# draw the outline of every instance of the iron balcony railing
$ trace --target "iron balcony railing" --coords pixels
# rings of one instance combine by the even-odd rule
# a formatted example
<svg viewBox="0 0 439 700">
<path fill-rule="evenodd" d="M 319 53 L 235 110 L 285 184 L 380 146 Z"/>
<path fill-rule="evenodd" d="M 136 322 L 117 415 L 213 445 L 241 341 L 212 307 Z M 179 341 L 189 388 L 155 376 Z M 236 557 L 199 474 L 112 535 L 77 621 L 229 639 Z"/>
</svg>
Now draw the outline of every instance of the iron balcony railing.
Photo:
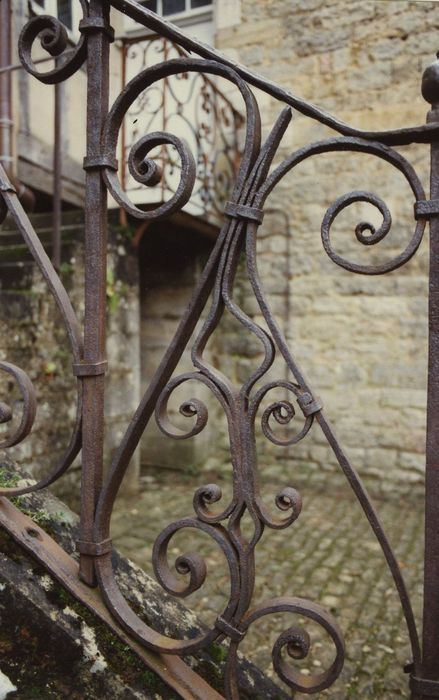
<svg viewBox="0 0 439 700">
<path fill-rule="evenodd" d="M 122 186 L 133 202 L 148 206 L 167 199 L 175 193 L 181 176 L 181 163 L 176 149 L 168 144 L 157 147 L 154 159 L 158 167 L 159 179 L 156 187 L 146 190 L 130 172 L 129 155 L 133 146 L 142 135 L 156 131 L 178 133 L 180 138 L 187 142 L 196 162 L 196 178 L 191 198 L 185 207 L 185 211 L 213 223 L 218 223 L 237 173 L 241 157 L 240 139 L 244 118 L 227 95 L 221 90 L 215 77 L 199 73 L 188 72 L 168 77 L 145 90 L 133 103 L 128 110 L 123 121 L 121 137 L 122 143 Z M 124 87 L 133 78 L 148 67 L 161 62 L 184 58 L 189 54 L 177 43 L 156 34 L 122 39 L 122 77 Z"/>
</svg>

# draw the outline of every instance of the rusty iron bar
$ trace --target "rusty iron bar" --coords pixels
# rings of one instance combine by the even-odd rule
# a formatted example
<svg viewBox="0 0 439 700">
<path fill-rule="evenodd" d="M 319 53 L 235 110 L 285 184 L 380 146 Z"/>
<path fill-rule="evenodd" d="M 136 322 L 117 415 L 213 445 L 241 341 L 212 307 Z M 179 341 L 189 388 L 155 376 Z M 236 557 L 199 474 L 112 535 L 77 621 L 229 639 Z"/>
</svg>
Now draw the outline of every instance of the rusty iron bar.
<svg viewBox="0 0 439 700">
<path fill-rule="evenodd" d="M 98 0 L 90 0 L 88 17 L 82 21 L 81 28 L 87 37 L 87 153 L 84 163 L 86 175 L 85 224 L 85 255 L 86 259 L 85 282 L 84 357 L 80 375 L 83 385 L 83 425 L 80 540 L 78 546 L 80 553 L 80 575 L 82 580 L 91 586 L 96 584 L 92 551 L 94 514 L 102 483 L 103 465 L 105 364 L 107 247 L 107 192 L 101 176 L 102 161 L 101 136 L 104 121 L 108 112 L 109 90 L 109 48 L 113 33 L 109 24 L 109 3 Z"/>
<path fill-rule="evenodd" d="M 270 599 L 252 608 L 256 548 L 266 529 L 287 529 L 298 520 L 302 507 L 302 497 L 292 485 L 280 490 L 275 499 L 275 514 L 264 504 L 258 477 L 255 430 L 259 412 L 262 431 L 268 441 L 287 448 L 306 438 L 314 422 L 320 427 L 377 538 L 399 594 L 414 659 L 409 669 L 412 700 L 426 700 L 439 696 L 439 461 L 439 242 L 439 65 L 438 61 L 423 74 L 423 95 L 432 105 L 427 125 L 381 132 L 356 130 L 187 36 L 132 0 L 82 0 L 81 38 L 73 50 L 68 49 L 66 31 L 56 19 L 38 15 L 24 27 L 18 46 L 24 69 L 43 82 L 57 84 L 74 74 L 87 58 L 87 123 L 85 247 L 86 251 L 84 345 L 69 298 L 19 202 L 14 186 L 0 165 L 0 220 L 9 212 L 26 241 L 62 313 L 70 339 L 78 390 L 77 421 L 68 449 L 47 479 L 25 489 L 0 489 L 0 495 L 14 495 L 40 489 L 64 474 L 82 446 L 81 510 L 78 570 L 63 580 L 63 568 L 73 573 L 74 566 L 68 556 L 50 557 L 56 546 L 44 535 L 45 547 L 16 535 L 21 518 L 4 500 L 0 504 L 0 522 L 81 600 L 90 600 L 90 606 L 142 650 L 144 660 L 154 668 L 154 654 L 173 658 L 190 697 L 218 698 L 218 694 L 182 666 L 177 656 L 194 653 L 216 640 L 229 639 L 224 692 L 228 700 L 239 700 L 237 672 L 239 646 L 257 620 L 278 613 L 294 613 L 315 622 L 330 636 L 336 653 L 330 667 L 311 677 L 284 661 L 285 650 L 294 660 L 307 658 L 311 641 L 303 627 L 291 626 L 278 637 L 272 651 L 274 670 L 292 690 L 312 695 L 332 686 L 341 672 L 345 653 L 343 636 L 335 619 L 315 602 L 292 596 Z M 358 242 L 367 246 L 381 242 L 390 232 L 392 219 L 386 204 L 375 194 L 359 190 L 340 196 L 327 210 L 320 229 L 324 250 L 335 264 L 355 274 L 381 275 L 403 266 L 416 253 L 430 219 L 430 333 L 427 438 L 426 551 L 423 643 L 421 648 L 412 607 L 400 567 L 372 501 L 337 438 L 321 402 L 297 362 L 271 312 L 257 269 L 256 241 L 268 197 L 285 176 L 300 163 L 324 153 L 369 153 L 394 167 L 410 187 L 415 207 L 415 231 L 402 253 L 375 265 L 354 263 L 334 250 L 331 238 L 332 224 L 345 208 L 357 202 L 367 202 L 383 215 L 379 228 L 363 221 L 354 229 Z M 125 213 L 141 221 L 143 226 L 180 211 L 193 195 L 196 182 L 196 162 L 187 144 L 178 135 L 166 133 L 166 114 L 162 131 L 145 134 L 131 146 L 127 168 L 138 185 L 163 186 L 161 170 L 149 155 L 153 148 L 174 147 L 180 161 L 180 181 L 170 199 L 147 211 L 131 202 L 118 176 L 117 145 L 124 119 L 144 91 L 175 76 L 200 76 L 212 84 L 217 76 L 237 87 L 245 108 L 245 144 L 235 179 L 223 212 L 221 231 L 175 334 L 134 415 L 103 480 L 103 450 L 106 299 L 107 189 Z M 182 598 L 202 587 L 207 574 L 205 562 L 196 551 L 177 558 L 174 569 L 186 579 L 177 578 L 168 561 L 168 550 L 174 534 L 192 528 L 208 535 L 225 556 L 230 575 L 230 596 L 210 629 L 191 639 L 173 639 L 154 630 L 133 612 L 119 589 L 112 559 L 110 521 L 114 503 L 134 452 L 149 421 L 154 418 L 160 430 L 170 438 L 180 440 L 198 435 L 208 423 L 208 410 L 202 401 L 190 397 L 180 405 L 180 414 L 193 421 L 190 430 L 175 429 L 168 413 L 168 403 L 175 389 L 195 381 L 206 386 L 222 408 L 228 422 L 233 493 L 229 503 L 222 503 L 222 491 L 216 483 L 200 486 L 193 496 L 194 514 L 169 524 L 155 540 L 152 559 L 156 577 L 165 591 Z M 109 73 L 109 46 L 114 36 L 108 22 L 111 5 L 178 46 L 178 57 L 145 68 L 126 85 L 108 111 Z M 226 312 L 259 341 L 263 360 L 239 387 L 208 363 L 203 352 Z M 273 162 L 291 118 L 291 107 L 340 134 L 299 148 L 273 169 Z M 5 361 L 0 366 L 16 380 L 24 399 L 21 425 L 4 446 L 18 443 L 30 432 L 35 416 L 35 390 L 25 371 Z M 411 164 L 390 146 L 412 143 L 431 143 L 431 193 L 429 201 Z M 245 255 L 246 273 L 266 327 L 260 326 L 242 310 L 232 294 L 240 256 Z M 261 116 L 251 85 L 286 103 L 265 142 L 261 138 Z M 55 60 L 55 69 L 40 75 L 30 53 L 36 37 Z M 193 371 L 173 375 L 207 304 L 211 304 L 191 346 Z M 278 354 L 286 367 L 281 379 L 261 383 Z M 274 423 L 285 427 L 301 412 L 301 424 L 290 437 L 276 435 Z M 262 402 L 273 391 L 282 391 L 282 396 L 262 411 Z M 10 421 L 12 409 L 0 404 L 0 422 Z M 245 536 L 241 523 L 248 516 L 254 530 Z M 106 610 L 90 588 L 98 584 Z"/>
<path fill-rule="evenodd" d="M 55 270 L 59 271 L 61 262 L 61 236 L 62 214 L 62 111 L 62 106 L 63 84 L 58 82 L 54 87 L 54 137 L 53 160 L 53 218 L 52 241 L 52 262 Z"/>
<path fill-rule="evenodd" d="M 430 143 L 439 133 L 439 126 L 434 124 L 383 131 L 368 131 L 355 128 L 345 123 L 311 103 L 300 98 L 273 82 L 228 58 L 224 54 L 186 34 L 173 24 L 163 19 L 147 8 L 138 4 L 137 0 L 111 0 L 111 5 L 140 24 L 155 32 L 160 36 L 168 38 L 189 52 L 208 60 L 213 60 L 232 69 L 244 80 L 250 85 L 259 89 L 283 103 L 287 104 L 299 112 L 328 126 L 341 134 L 378 141 L 384 144 L 395 146 L 413 143 Z"/>
<path fill-rule="evenodd" d="M 429 305 L 429 344 L 428 367 L 427 424 L 425 499 L 425 539 L 423 651 L 420 679 L 412 680 L 413 699 L 425 700 L 439 696 L 439 210 L 436 206 L 437 211 L 431 214 L 430 219 Z M 424 73 L 422 83 L 422 93 L 426 101 L 432 105 L 427 118 L 428 123 L 439 123 L 439 61 L 435 61 Z M 431 146 L 431 164 L 430 203 L 436 203 L 439 198 L 439 141 L 434 141 Z"/>
<path fill-rule="evenodd" d="M 20 511 L 5 498 L 0 498 L 0 525 L 7 529 L 17 543 L 31 555 L 73 596 L 96 616 L 153 671 L 185 700 L 220 700 L 224 698 L 217 693 L 184 662 L 175 656 L 155 655 L 134 641 L 115 621 L 105 606 L 98 592 L 83 584 L 79 577 L 78 563 L 70 556 L 37 524 L 29 517 Z"/>
</svg>

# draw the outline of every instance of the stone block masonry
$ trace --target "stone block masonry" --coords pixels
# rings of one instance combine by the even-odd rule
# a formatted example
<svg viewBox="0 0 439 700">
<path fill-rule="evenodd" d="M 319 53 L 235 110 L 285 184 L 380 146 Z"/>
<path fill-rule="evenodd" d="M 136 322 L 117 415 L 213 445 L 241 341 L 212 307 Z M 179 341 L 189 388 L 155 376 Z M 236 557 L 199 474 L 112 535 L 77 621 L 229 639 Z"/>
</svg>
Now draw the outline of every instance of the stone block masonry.
<svg viewBox="0 0 439 700">
<path fill-rule="evenodd" d="M 355 205 L 344 211 L 333 226 L 335 250 L 352 261 L 371 263 L 386 260 L 403 250 L 414 230 L 413 203 L 410 190 L 400 174 L 375 157 L 346 153 L 320 156 L 307 160 L 281 182 L 266 205 L 279 213 L 267 216 L 259 236 L 259 267 L 273 310 L 284 329 L 291 348 L 322 401 L 343 445 L 362 474 L 373 478 L 377 490 L 408 489 L 423 482 L 427 356 L 427 282 L 428 248 L 427 236 L 415 257 L 402 269 L 381 277 L 362 277 L 338 268 L 327 258 L 320 241 L 320 227 L 326 208 L 342 194 L 358 189 L 376 193 L 390 207 L 394 223 L 387 239 L 373 247 L 363 247 L 355 240 L 355 225 L 363 220 L 379 226 L 380 214 L 369 205 Z M 242 63 L 356 127 L 380 130 L 424 123 L 428 107 L 420 93 L 422 70 L 433 61 L 438 48 L 439 4 L 434 2 L 370 1 L 346 3 L 341 0 L 292 1 L 272 0 L 257 3 L 241 0 L 242 23 L 220 29 L 216 40 L 220 49 Z M 317 426 L 303 442 L 288 449 L 267 447 L 265 439 L 260 441 L 261 472 L 294 471 L 326 478 L 327 472 L 336 469 L 336 463 Z M 336 134 L 296 112 L 282 143 L 279 159 L 305 144 Z M 427 193 L 429 188 L 429 146 L 418 145 L 399 149 L 415 167 Z M 269 132 L 282 105 L 265 97 L 261 100 L 264 134 Z M 259 321 L 259 311 L 242 274 L 239 292 L 247 312 Z M 251 337 L 246 352 L 241 338 L 238 371 L 245 374 L 255 354 Z M 286 371 L 280 362 L 273 374 Z M 285 217 L 288 222 L 290 237 L 286 236 Z"/>
<path fill-rule="evenodd" d="M 119 627 L 110 628 L 99 613 L 99 605 L 93 612 L 71 594 L 15 542 L 4 528 L 0 528 L 0 647 L 2 652 L 0 660 L 0 698 L 8 689 L 8 698 L 58 700 L 62 698 L 97 700 L 101 698 L 119 700 L 176 700 L 181 697 L 156 674 L 159 664 L 150 668 L 144 664 L 138 648 Z M 165 593 L 156 582 L 134 564 L 114 552 L 120 590 L 143 621 L 169 638 L 190 637 L 201 634 L 206 628 L 193 612 Z M 77 517 L 59 500 L 46 491 L 15 499 L 15 505 L 53 538 L 72 558 L 76 559 L 75 545 L 78 535 Z M 241 700 L 286 700 L 290 696 L 241 656 L 237 680 Z M 220 643 L 213 643 L 189 659 L 188 663 L 216 690 L 221 690 L 227 649 Z M 27 480 L 12 462 L 0 454 L 0 482 L 4 487 L 21 484 Z"/>
<path fill-rule="evenodd" d="M 380 215 L 369 205 L 355 205 L 344 211 L 334 225 L 334 246 L 338 253 L 359 262 L 377 262 L 394 256 L 403 249 L 413 233 L 413 203 L 410 190 L 400 173 L 373 157 L 348 153 L 322 156 L 304 162 L 280 184 L 267 203 L 267 215 L 259 233 L 258 254 L 259 271 L 273 310 L 297 359 L 320 396 L 341 440 L 361 474 L 372 478 L 377 491 L 410 490 L 423 482 L 427 359 L 427 239 L 406 267 L 382 277 L 362 277 L 336 267 L 327 257 L 320 241 L 320 226 L 327 207 L 341 195 L 358 188 L 378 194 L 392 210 L 393 224 L 390 235 L 376 246 L 360 246 L 353 231 L 360 220 L 380 225 Z M 349 13 L 343 0 L 266 1 L 226 3 L 218 21 L 217 45 L 223 52 L 360 128 L 393 128 L 423 123 L 427 107 L 420 94 L 421 72 L 433 59 L 438 46 L 439 3 L 398 0 L 349 2 Z M 111 248 L 107 294 L 109 314 L 108 337 L 108 463 L 170 339 L 213 242 L 167 221 L 163 231 L 149 231 L 137 251 L 115 239 Z M 28 369 L 38 385 L 40 407 L 34 434 L 19 447 L 16 456 L 27 468 L 46 470 L 56 451 L 64 444 L 73 418 L 74 394 L 67 345 L 42 281 L 17 243 L 2 260 L 2 317 L 4 357 Z M 206 430 L 192 441 L 174 442 L 150 427 L 133 462 L 132 485 L 136 485 L 140 460 L 147 466 L 230 473 L 227 424 L 217 405 L 208 398 L 210 419 Z M 338 467 L 317 425 L 302 443 L 287 449 L 270 445 L 257 427 L 260 473 L 268 478 L 293 473 L 300 479 L 326 480 Z M 210 361 L 234 381 L 241 384 L 260 361 L 260 343 L 226 314 L 206 350 Z M 296 113 L 280 147 L 277 162 L 302 145 L 334 134 L 315 122 Z M 66 252 L 62 273 L 78 313 L 82 315 L 83 265 L 79 233 Z M 241 264 L 234 297 L 250 316 L 262 324 L 261 316 Z M 400 150 L 413 164 L 428 192 L 428 146 L 418 145 Z M 268 134 L 282 106 L 256 91 L 261 107 L 264 135 Z M 269 379 L 288 378 L 283 362 L 276 361 Z M 78 468 L 60 482 L 68 492 L 78 480 Z M 187 427 L 176 402 L 170 406 L 172 417 Z M 187 350 L 177 371 L 191 369 L 190 354 Z M 287 431 L 301 424 L 299 413 Z M 283 398 L 270 393 L 267 402 Z M 72 220 L 70 231 L 82 226 Z"/>
<path fill-rule="evenodd" d="M 8 451 L 21 466 L 29 470 L 36 479 L 48 474 L 69 444 L 75 420 L 76 392 L 72 369 L 72 355 L 62 320 L 45 282 L 13 225 L 6 220 L 0 233 L 0 326 L 2 333 L 2 358 L 24 369 L 34 383 L 38 402 L 36 419 L 32 432 L 25 441 Z M 128 253 L 130 239 L 112 221 L 109 253 L 107 292 L 108 321 L 107 332 L 107 354 L 111 370 L 108 374 L 106 407 L 107 423 L 105 465 L 109 464 L 113 453 L 121 441 L 124 429 L 139 403 L 140 379 L 139 313 L 138 275 L 136 258 Z M 80 321 L 84 312 L 83 213 L 75 211 L 63 214 L 61 276 Z M 79 456 L 65 475 L 53 487 L 58 495 L 66 499 L 71 507 L 78 508 L 81 461 Z M 0 384 L 3 400 L 10 401 L 14 409 L 13 425 L 20 419 L 20 395 L 9 375 L 1 371 Z M 51 216 L 39 214 L 32 217 L 35 228 L 50 256 Z M 139 458 L 136 454 L 123 487 L 131 491 L 138 488 Z M 1 430 L 9 429 L 7 423 Z"/>
</svg>

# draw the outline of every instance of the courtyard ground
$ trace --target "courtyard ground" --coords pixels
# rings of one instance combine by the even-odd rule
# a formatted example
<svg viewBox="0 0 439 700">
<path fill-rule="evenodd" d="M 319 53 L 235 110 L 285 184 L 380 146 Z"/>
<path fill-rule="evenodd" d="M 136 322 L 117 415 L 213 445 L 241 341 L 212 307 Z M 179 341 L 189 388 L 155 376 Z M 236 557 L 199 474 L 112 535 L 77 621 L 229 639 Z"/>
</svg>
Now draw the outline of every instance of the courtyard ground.
<svg viewBox="0 0 439 700">
<path fill-rule="evenodd" d="M 254 603 L 281 595 L 297 596 L 319 602 L 335 616 L 344 635 L 346 646 L 346 661 L 340 677 L 332 688 L 317 695 L 340 700 L 355 698 L 381 700 L 409 697 L 408 680 L 402 669 L 410 658 L 409 643 L 399 601 L 381 551 L 357 502 L 348 489 L 328 479 L 328 487 L 310 487 L 302 492 L 303 509 L 299 518 L 289 530 L 265 532 L 258 547 Z M 178 518 L 192 515 L 192 495 L 202 480 L 163 471 L 159 476 L 144 477 L 142 491 L 137 499 L 119 500 L 112 521 L 113 539 L 116 547 L 151 574 L 151 553 L 154 540 L 164 527 Z M 419 625 L 422 612 L 423 536 L 423 505 L 421 497 L 396 494 L 375 502 L 395 551 L 408 586 Z M 229 579 L 226 562 L 208 539 L 201 539 L 192 528 L 181 532 L 170 544 L 169 554 L 171 567 L 178 555 L 188 551 L 199 551 L 206 559 L 208 574 L 204 586 L 185 603 L 196 610 L 202 620 L 211 623 L 220 612 L 227 596 Z M 279 634 L 293 621 L 277 616 L 253 627 L 242 645 L 242 651 L 271 676 L 271 649 Z M 314 627 L 309 628 L 313 643 L 312 651 L 307 661 L 299 662 L 306 673 L 317 673 L 330 664 L 333 657 L 330 640 Z M 267 483 L 262 486 L 263 493 L 279 490 Z M 306 697 L 297 693 L 294 698 Z"/>
</svg>

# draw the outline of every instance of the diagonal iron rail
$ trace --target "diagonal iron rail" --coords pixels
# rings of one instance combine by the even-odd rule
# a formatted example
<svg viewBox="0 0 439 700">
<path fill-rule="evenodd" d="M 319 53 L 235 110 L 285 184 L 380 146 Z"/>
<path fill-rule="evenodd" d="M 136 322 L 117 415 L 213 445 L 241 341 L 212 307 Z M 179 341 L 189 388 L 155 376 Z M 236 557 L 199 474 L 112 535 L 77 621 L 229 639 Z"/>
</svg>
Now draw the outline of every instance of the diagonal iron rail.
<svg viewBox="0 0 439 700">
<path fill-rule="evenodd" d="M 209 693 L 213 700 L 220 700 L 222 696 L 211 689 L 190 667 L 177 657 L 154 654 L 138 644 L 116 623 L 105 606 L 97 590 L 87 586 L 80 581 L 78 564 L 29 517 L 16 508 L 5 498 L 0 498 L 0 524 L 13 536 L 17 543 L 38 561 L 73 596 L 81 602 L 114 632 L 124 644 L 128 645 L 139 657 L 150 668 L 179 694 L 185 700 L 204 700 Z"/>
<path fill-rule="evenodd" d="M 321 626 L 335 647 L 331 666 L 315 675 L 305 675 L 293 662 L 308 657 L 311 641 L 305 629 L 291 626 L 279 636 L 272 650 L 273 666 L 280 679 L 293 690 L 312 695 L 332 686 L 342 670 L 345 653 L 343 634 L 335 618 L 315 602 L 293 596 L 273 598 L 252 607 L 256 548 L 266 529 L 286 530 L 301 516 L 302 498 L 293 486 L 281 489 L 275 499 L 275 514 L 263 501 L 258 475 L 255 427 L 260 411 L 263 435 L 274 444 L 287 447 L 306 439 L 313 422 L 318 423 L 373 530 L 392 575 L 406 621 L 413 659 L 410 669 L 412 700 L 439 697 L 439 312 L 439 60 L 423 73 L 423 96 L 432 106 L 426 125 L 394 130 L 372 132 L 355 129 L 191 38 L 133 0 L 80 0 L 83 12 L 80 42 L 70 50 L 65 29 L 57 19 L 43 15 L 31 19 L 22 30 L 19 42 L 20 59 L 27 72 L 44 83 L 57 84 L 73 75 L 87 59 L 87 120 L 85 248 L 85 320 L 81 331 L 64 287 L 42 247 L 4 172 L 0 167 L 0 218 L 11 215 L 36 261 L 63 316 L 71 344 L 74 374 L 78 385 L 77 419 L 69 447 L 48 478 L 26 489 L 1 489 L 0 495 L 5 497 L 43 488 L 62 476 L 82 447 L 82 468 L 79 567 L 35 526 L 36 538 L 26 536 L 30 526 L 5 498 L 0 499 L 0 523 L 60 581 L 130 643 L 148 664 L 184 697 L 217 699 L 219 695 L 180 661 L 179 656 L 193 654 L 216 640 L 230 640 L 223 689 L 228 700 L 238 700 L 237 666 L 239 646 L 257 620 L 278 613 L 294 613 Z M 306 159 L 337 152 L 370 154 L 395 168 L 411 189 L 414 207 L 414 232 L 406 248 L 391 259 L 375 265 L 358 265 L 334 251 L 331 238 L 333 223 L 344 209 L 357 202 L 368 202 L 383 215 L 379 228 L 363 221 L 354 229 L 357 240 L 364 245 L 379 244 L 388 234 L 393 223 L 387 205 L 374 193 L 357 191 L 342 195 L 326 211 L 321 228 L 323 249 L 335 264 L 355 274 L 381 275 L 405 265 L 416 252 L 422 240 L 426 223 L 430 221 L 430 340 L 427 417 L 425 591 L 422 645 L 400 567 L 369 495 L 338 440 L 322 405 L 273 318 L 258 271 L 256 243 L 267 200 L 285 175 Z M 129 173 L 139 185 L 154 186 L 160 183 L 161 172 L 149 155 L 153 148 L 173 146 L 181 163 L 179 184 L 169 200 L 148 211 L 131 202 L 121 183 L 117 158 L 118 140 L 125 116 L 143 91 L 168 78 L 189 73 L 222 78 L 238 88 L 245 110 L 245 145 L 235 181 L 223 214 L 221 231 L 174 336 L 129 425 L 104 478 L 103 457 L 106 308 L 107 192 L 130 216 L 150 223 L 180 211 L 193 195 L 196 173 L 195 157 L 178 134 L 159 132 L 145 134 L 131 148 L 128 160 Z M 202 587 L 207 575 L 206 563 L 197 551 L 180 556 L 175 563 L 176 575 L 167 558 L 174 534 L 192 529 L 206 533 L 225 556 L 230 580 L 230 595 L 210 628 L 191 639 L 171 638 L 150 627 L 135 614 L 119 589 L 113 563 L 110 524 L 114 503 L 135 450 L 148 423 L 154 419 L 161 431 L 171 439 L 183 440 L 199 434 L 208 423 L 208 409 L 200 399 L 189 398 L 180 405 L 180 414 L 193 421 L 187 431 L 173 427 L 167 405 L 175 389 L 195 380 L 208 389 L 227 417 L 232 469 L 232 496 L 226 504 L 218 484 L 201 485 L 193 496 L 194 513 L 167 526 L 155 541 L 152 558 L 156 577 L 166 592 L 183 598 Z M 109 110 L 109 56 L 113 33 L 108 21 L 112 7 L 189 53 L 142 70 L 126 85 Z M 239 386 L 207 361 L 204 350 L 226 313 L 259 342 L 263 356 L 258 367 Z M 335 136 L 303 147 L 271 167 L 291 118 L 291 108 L 337 132 Z M 15 445 L 30 433 L 35 415 L 35 392 L 25 371 L 4 361 L 0 367 L 16 379 L 23 397 L 23 416 L 17 431 L 3 446 Z M 412 143 L 431 144 L 431 194 L 428 200 L 414 168 L 394 147 Z M 245 258 L 247 276 L 265 326 L 259 325 L 245 313 L 234 296 L 234 283 L 240 256 Z M 285 105 L 266 141 L 262 143 L 260 111 L 251 87 L 259 88 Z M 32 59 L 32 47 L 37 38 L 56 61 L 53 69 L 41 74 Z M 299 408 L 303 418 L 301 428 L 287 438 L 276 435 L 272 424 L 289 425 Z M 193 371 L 174 375 L 184 350 L 191 350 Z M 281 379 L 268 381 L 266 376 L 278 356 L 287 368 Z M 287 397 L 261 409 L 263 399 L 279 389 Z M 1 403 L 0 422 L 11 420 L 12 409 Z M 251 522 L 250 532 L 243 528 L 244 517 Z M 195 341 L 187 347 L 196 328 Z"/>
</svg>

